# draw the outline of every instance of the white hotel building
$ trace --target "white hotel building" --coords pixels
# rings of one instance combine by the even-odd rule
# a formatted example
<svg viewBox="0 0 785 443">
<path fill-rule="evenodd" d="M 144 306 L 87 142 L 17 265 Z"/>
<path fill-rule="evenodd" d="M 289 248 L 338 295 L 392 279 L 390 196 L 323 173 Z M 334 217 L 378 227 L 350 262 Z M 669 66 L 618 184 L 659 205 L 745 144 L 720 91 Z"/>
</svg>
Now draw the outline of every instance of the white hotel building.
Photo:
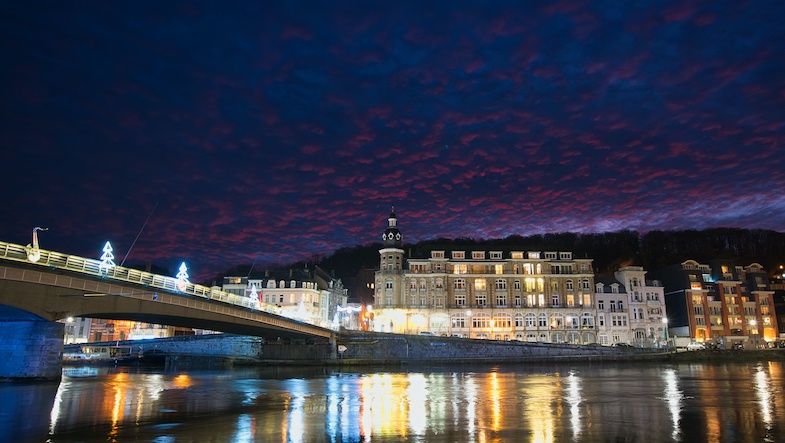
<svg viewBox="0 0 785 443">
<path fill-rule="evenodd" d="M 384 246 L 380 251 L 380 269 L 375 276 L 374 331 L 414 334 L 427 331 L 434 334 L 503 340 L 584 344 L 597 342 L 594 274 L 591 259 L 575 259 L 570 252 L 542 251 L 451 251 L 433 250 L 427 258 L 405 258 L 396 216 L 392 212 L 382 238 Z"/>
</svg>

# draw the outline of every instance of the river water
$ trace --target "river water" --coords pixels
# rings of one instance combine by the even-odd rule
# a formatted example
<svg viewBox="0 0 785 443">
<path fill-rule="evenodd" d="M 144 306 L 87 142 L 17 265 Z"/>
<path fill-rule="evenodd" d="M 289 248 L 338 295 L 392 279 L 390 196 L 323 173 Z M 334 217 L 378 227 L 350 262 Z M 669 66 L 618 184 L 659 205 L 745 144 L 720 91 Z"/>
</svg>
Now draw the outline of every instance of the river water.
<svg viewBox="0 0 785 443">
<path fill-rule="evenodd" d="M 749 363 L 695 364 L 645 363 L 435 367 L 367 368 L 352 371 L 323 368 L 245 368 L 216 371 L 156 371 L 134 368 L 67 368 L 60 383 L 0 384 L 0 442 L 237 442 L 479 442 L 785 442 L 785 366 L 782 361 Z"/>
</svg>

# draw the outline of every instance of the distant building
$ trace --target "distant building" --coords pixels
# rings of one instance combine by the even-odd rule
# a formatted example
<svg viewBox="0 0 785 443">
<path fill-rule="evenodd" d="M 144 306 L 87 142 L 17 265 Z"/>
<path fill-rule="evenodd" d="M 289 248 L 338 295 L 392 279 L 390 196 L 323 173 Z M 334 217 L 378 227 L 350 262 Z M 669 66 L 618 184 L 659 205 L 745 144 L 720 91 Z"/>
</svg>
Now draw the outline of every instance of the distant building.
<svg viewBox="0 0 785 443">
<path fill-rule="evenodd" d="M 594 288 L 594 278 L 591 259 L 575 259 L 570 252 L 544 251 L 489 251 L 475 250 L 431 251 L 429 257 L 405 258 L 402 246 L 402 235 L 398 227 L 395 213 L 391 212 L 386 230 L 382 234 L 383 247 L 380 251 L 380 269 L 376 273 L 374 285 L 373 329 L 378 331 L 415 334 L 421 332 L 477 338 L 583 344 L 596 342 Z"/>
<path fill-rule="evenodd" d="M 672 335 L 688 337 L 701 342 L 712 341 L 727 347 L 736 341 L 748 342 L 752 345 L 762 344 L 762 340 L 771 341 L 778 337 L 777 319 L 774 310 L 774 292 L 770 287 L 766 273 L 760 264 L 754 263 L 746 267 L 736 266 L 730 260 L 711 260 L 707 265 L 691 260 L 682 263 L 652 272 L 652 276 L 663 282 L 668 309 L 669 331 Z"/>
<path fill-rule="evenodd" d="M 346 304 L 347 291 L 343 286 L 341 280 L 332 278 L 329 274 L 318 268 L 312 273 L 307 270 L 297 271 L 265 272 L 265 276 L 247 277 L 224 277 L 222 290 L 229 293 L 258 300 L 264 310 L 290 318 L 326 327 L 331 326 L 336 320 L 338 312 L 337 308 Z"/>
</svg>

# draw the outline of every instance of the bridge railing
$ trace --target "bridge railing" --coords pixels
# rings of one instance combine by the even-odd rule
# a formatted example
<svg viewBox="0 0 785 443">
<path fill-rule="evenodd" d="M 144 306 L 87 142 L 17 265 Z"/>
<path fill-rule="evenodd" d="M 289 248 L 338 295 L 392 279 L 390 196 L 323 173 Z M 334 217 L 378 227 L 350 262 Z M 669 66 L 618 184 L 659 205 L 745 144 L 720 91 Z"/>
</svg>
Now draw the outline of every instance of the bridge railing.
<svg viewBox="0 0 785 443">
<path fill-rule="evenodd" d="M 101 268 L 102 261 L 40 249 L 36 250 L 40 255 L 37 261 L 32 261 L 27 257 L 31 249 L 21 245 L 4 242 L 0 242 L 0 258 L 3 259 L 37 265 L 48 268 L 63 269 L 102 278 L 143 285 L 152 288 L 214 300 L 233 305 L 272 313 L 276 313 L 273 305 L 259 301 L 258 306 L 250 298 L 233 294 L 188 282 L 182 282 L 175 278 L 141 271 L 135 269 L 117 266 L 109 268 Z"/>
</svg>

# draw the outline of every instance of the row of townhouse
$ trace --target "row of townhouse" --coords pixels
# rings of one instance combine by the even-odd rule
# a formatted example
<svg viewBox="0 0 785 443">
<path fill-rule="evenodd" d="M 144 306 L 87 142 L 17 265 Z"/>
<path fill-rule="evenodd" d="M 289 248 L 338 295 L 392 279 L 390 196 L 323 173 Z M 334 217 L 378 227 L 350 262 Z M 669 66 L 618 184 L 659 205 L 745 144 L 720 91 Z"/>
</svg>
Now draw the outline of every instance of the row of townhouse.
<svg viewBox="0 0 785 443">
<path fill-rule="evenodd" d="M 397 218 L 393 211 L 388 218 L 388 225 L 382 236 L 383 247 L 380 251 L 380 266 L 374 277 L 373 329 L 382 332 L 407 333 L 432 333 L 438 335 L 554 343 L 599 344 L 627 343 L 647 347 L 661 346 L 668 341 L 670 327 L 680 334 L 704 341 L 712 335 L 702 332 L 700 320 L 694 321 L 693 328 L 684 316 L 666 314 L 666 292 L 661 279 L 647 280 L 647 271 L 637 266 L 622 267 L 611 277 L 594 276 L 591 258 L 574 258 L 572 252 L 554 251 L 492 251 L 432 250 L 427 258 L 405 258 L 402 246 L 403 237 L 397 225 Z M 756 290 L 746 299 L 728 300 L 725 310 L 716 311 L 732 316 L 723 324 L 738 322 L 732 302 L 746 303 L 748 318 L 757 317 L 759 329 L 731 328 L 714 333 L 740 337 L 755 334 L 768 338 L 776 333 L 776 322 L 767 310 L 771 291 Z M 686 311 L 689 306 L 674 298 L 673 312 Z M 737 291 L 744 292 L 746 285 L 738 282 Z M 761 271 L 753 266 L 744 275 Z"/>
</svg>

